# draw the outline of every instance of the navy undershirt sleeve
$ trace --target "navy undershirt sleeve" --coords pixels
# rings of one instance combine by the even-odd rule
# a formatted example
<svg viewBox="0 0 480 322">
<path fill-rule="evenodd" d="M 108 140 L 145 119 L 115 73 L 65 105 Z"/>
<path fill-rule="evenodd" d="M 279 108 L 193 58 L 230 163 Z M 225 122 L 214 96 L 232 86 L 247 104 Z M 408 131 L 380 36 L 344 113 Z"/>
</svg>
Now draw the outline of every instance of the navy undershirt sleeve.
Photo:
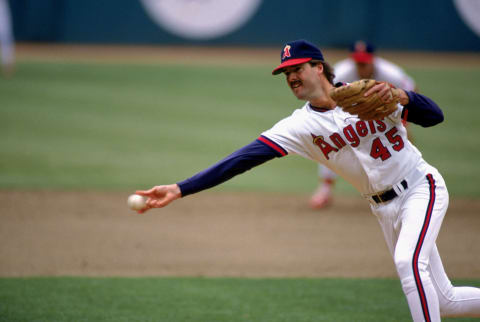
<svg viewBox="0 0 480 322">
<path fill-rule="evenodd" d="M 183 197 L 218 185 L 252 168 L 281 155 L 273 148 L 258 139 L 236 151 L 224 159 L 218 162 L 212 166 L 183 181 L 177 183 L 180 188 Z"/>
<path fill-rule="evenodd" d="M 420 125 L 424 127 L 429 127 L 441 123 L 444 119 L 443 113 L 436 103 L 427 97 L 412 91 L 405 91 L 409 98 L 409 103 L 405 105 L 401 117 L 405 119 L 406 114 L 406 121 L 414 123 Z"/>
</svg>

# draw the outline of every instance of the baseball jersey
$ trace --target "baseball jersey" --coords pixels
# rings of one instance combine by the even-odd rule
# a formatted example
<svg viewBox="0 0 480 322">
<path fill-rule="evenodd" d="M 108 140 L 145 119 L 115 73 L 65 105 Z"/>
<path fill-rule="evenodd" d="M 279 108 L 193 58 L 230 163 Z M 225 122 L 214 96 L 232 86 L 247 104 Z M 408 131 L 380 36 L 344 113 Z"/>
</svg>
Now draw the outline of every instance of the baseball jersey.
<svg viewBox="0 0 480 322">
<path fill-rule="evenodd" d="M 416 85 L 413 79 L 405 73 L 403 69 L 396 65 L 380 57 L 375 57 L 373 62 L 374 68 L 374 73 L 371 78 L 380 81 L 385 81 L 390 83 L 399 88 L 409 91 L 415 90 Z M 349 58 L 344 60 L 343 60 L 334 65 L 335 77 L 334 82 L 344 82 L 349 83 L 360 79 L 361 78 L 358 74 L 355 62 Z"/>
<path fill-rule="evenodd" d="M 382 191 L 401 181 L 421 160 L 421 153 L 408 141 L 406 129 L 402 123 L 402 113 L 403 107 L 399 104 L 397 111 L 380 121 L 362 121 L 358 117 L 345 112 L 339 106 L 332 110 L 324 109 L 318 109 L 306 103 L 303 107 L 294 111 L 292 115 L 280 121 L 270 129 L 262 133 L 262 136 L 284 149 L 290 154 L 296 154 L 325 165 L 348 181 L 362 194 L 370 194 Z"/>
<path fill-rule="evenodd" d="M 270 160 L 293 153 L 326 165 L 343 176 L 363 194 L 377 193 L 403 179 L 405 175 L 421 161 L 421 153 L 406 139 L 406 131 L 402 124 L 401 119 L 426 127 L 435 125 L 443 121 L 443 113 L 436 103 L 427 97 L 417 93 L 406 91 L 410 102 L 403 107 L 398 104 L 398 110 L 388 117 L 380 121 L 362 121 L 356 117 L 343 111 L 338 107 L 332 110 L 314 108 L 308 103 L 288 117 L 282 120 L 255 140 L 214 164 L 191 177 L 177 183 L 181 191 L 183 197 L 215 186 Z"/>
</svg>

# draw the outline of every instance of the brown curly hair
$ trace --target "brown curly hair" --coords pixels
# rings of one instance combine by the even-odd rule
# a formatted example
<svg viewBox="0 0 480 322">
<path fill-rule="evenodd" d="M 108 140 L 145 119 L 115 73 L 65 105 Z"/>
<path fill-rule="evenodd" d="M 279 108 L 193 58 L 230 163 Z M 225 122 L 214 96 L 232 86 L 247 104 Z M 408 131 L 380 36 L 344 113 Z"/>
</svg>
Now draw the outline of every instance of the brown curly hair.
<svg viewBox="0 0 480 322">
<path fill-rule="evenodd" d="M 324 61 L 318 60 L 312 60 L 308 63 L 312 66 L 317 66 L 315 65 L 321 64 L 323 67 L 323 72 L 326 78 L 329 82 L 330 84 L 334 85 L 333 83 L 335 76 L 334 71 L 331 65 L 328 63 Z"/>
</svg>

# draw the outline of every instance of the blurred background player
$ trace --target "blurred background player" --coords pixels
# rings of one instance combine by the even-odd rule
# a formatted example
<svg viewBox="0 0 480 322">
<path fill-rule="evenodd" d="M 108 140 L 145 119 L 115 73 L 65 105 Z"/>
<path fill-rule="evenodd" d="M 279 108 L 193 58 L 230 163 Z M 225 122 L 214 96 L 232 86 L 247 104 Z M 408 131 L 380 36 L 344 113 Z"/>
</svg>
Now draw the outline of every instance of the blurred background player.
<svg viewBox="0 0 480 322">
<path fill-rule="evenodd" d="M 15 58 L 14 39 L 12 30 L 10 9 L 9 5 L 8 0 L 0 0 L 0 48 L 1 52 L 0 54 L 2 74 L 7 77 L 12 75 L 14 70 Z"/>
<path fill-rule="evenodd" d="M 337 62 L 334 66 L 334 70 L 335 76 L 334 83 L 341 82 L 349 83 L 361 79 L 372 79 L 388 82 L 399 88 L 409 91 L 416 91 L 417 89 L 414 80 L 401 68 L 393 63 L 375 55 L 375 49 L 373 45 L 367 42 L 359 40 L 352 44 L 350 48 L 351 53 L 349 58 Z M 336 174 L 325 166 L 319 165 L 318 170 L 319 184 L 312 196 L 310 202 L 311 207 L 315 209 L 321 209 L 331 204 L 333 200 L 332 192 L 336 179 Z M 409 138 L 411 141 L 411 134 Z"/>
</svg>

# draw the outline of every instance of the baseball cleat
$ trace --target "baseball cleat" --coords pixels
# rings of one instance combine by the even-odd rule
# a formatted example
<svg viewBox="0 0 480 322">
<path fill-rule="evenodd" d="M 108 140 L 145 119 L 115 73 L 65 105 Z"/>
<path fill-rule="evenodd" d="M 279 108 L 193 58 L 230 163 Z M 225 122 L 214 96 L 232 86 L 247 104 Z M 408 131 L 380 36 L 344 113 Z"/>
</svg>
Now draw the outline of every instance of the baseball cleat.
<svg viewBox="0 0 480 322">
<path fill-rule="evenodd" d="M 312 196 L 310 200 L 310 207 L 314 209 L 320 209 L 325 208 L 331 205 L 333 201 L 333 197 L 332 197 L 330 189 L 325 189 L 323 186 L 317 189 L 317 190 Z"/>
</svg>

